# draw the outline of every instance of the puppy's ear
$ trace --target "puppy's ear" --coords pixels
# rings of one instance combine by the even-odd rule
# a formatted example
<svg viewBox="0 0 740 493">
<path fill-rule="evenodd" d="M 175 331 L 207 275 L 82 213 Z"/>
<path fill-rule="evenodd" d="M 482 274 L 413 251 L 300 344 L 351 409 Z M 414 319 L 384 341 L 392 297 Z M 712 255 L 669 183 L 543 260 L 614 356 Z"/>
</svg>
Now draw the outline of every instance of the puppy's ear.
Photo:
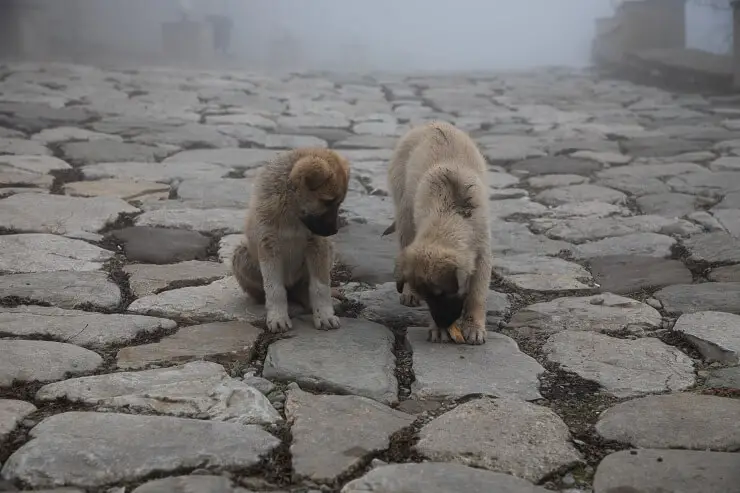
<svg viewBox="0 0 740 493">
<path fill-rule="evenodd" d="M 326 162 L 322 159 L 316 156 L 305 156 L 296 161 L 292 169 L 289 177 L 292 183 L 297 186 L 302 185 L 311 191 L 315 191 L 330 179 L 331 173 Z"/>
<path fill-rule="evenodd" d="M 463 297 L 467 295 L 468 290 L 471 277 L 471 273 L 466 270 L 462 268 L 457 268 L 456 273 L 458 288 L 458 296 Z"/>
</svg>

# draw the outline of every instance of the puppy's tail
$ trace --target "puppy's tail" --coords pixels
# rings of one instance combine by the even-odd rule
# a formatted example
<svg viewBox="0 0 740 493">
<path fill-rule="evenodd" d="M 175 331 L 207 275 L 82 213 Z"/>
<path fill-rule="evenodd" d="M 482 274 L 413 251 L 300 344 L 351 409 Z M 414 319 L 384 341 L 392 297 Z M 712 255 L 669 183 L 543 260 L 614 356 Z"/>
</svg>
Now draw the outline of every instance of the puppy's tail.
<svg viewBox="0 0 740 493">
<path fill-rule="evenodd" d="M 382 233 L 381 237 L 387 236 L 388 235 L 394 233 L 396 229 L 396 224 L 394 220 L 393 223 Z"/>
</svg>

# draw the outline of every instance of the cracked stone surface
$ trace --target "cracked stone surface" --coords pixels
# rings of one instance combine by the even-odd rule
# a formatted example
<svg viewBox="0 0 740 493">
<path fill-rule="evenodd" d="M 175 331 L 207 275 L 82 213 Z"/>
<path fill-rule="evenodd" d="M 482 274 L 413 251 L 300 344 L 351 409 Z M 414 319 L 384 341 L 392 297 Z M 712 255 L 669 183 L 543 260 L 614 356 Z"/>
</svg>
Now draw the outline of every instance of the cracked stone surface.
<svg viewBox="0 0 740 493">
<path fill-rule="evenodd" d="M 696 89 L 691 95 L 609 78 L 598 71 L 556 67 L 492 73 L 339 73 L 293 69 L 277 73 L 213 58 L 209 67 L 127 67 L 6 61 L 0 68 L 0 441 L 0 489 L 162 493 L 366 492 L 417 493 L 460 491 L 599 493 L 639 490 L 735 491 L 738 450 L 738 319 L 740 312 L 740 115 L 732 98 Z M 398 236 L 380 236 L 395 218 L 386 170 L 399 137 L 410 128 L 433 119 L 446 120 L 469 132 L 488 161 L 487 184 L 493 277 L 485 305 L 486 344 L 478 346 L 428 342 L 429 309 L 400 305 L 393 274 Z M 333 304 L 344 325 L 337 331 L 316 331 L 304 306 L 288 306 L 295 328 L 280 336 L 264 333 L 266 308 L 243 293 L 230 273 L 230 254 L 243 237 L 245 211 L 256 175 L 267 160 L 299 146 L 333 147 L 352 163 L 335 246 Z M 435 450 L 434 462 L 397 464 L 416 455 L 412 439 L 419 429 L 425 430 L 420 445 Z M 640 449 L 617 452 L 589 432 L 596 422 L 600 437 Z M 474 459 L 501 472 L 465 467 Z M 579 460 L 578 448 L 590 464 L 567 470 Z M 484 402 L 487 412 L 467 412 Z"/>
<path fill-rule="evenodd" d="M 578 463 L 582 458 L 570 441 L 570 435 L 567 425 L 552 411 L 547 408 L 518 400 L 502 398 L 493 400 L 484 398 L 463 404 L 433 420 L 419 431 L 419 440 L 414 448 L 422 455 L 434 461 L 454 462 L 500 472 L 508 473 L 521 478 L 536 482 L 559 468 Z"/>
</svg>

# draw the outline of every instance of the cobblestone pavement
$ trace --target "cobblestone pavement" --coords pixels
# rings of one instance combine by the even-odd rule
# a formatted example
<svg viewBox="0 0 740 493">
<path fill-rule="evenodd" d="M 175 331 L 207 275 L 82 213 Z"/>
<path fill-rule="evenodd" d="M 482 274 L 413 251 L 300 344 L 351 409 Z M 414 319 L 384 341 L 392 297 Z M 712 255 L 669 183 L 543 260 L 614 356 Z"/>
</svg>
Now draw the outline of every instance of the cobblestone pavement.
<svg viewBox="0 0 740 493">
<path fill-rule="evenodd" d="M 0 454 L 3 490 L 135 493 L 215 492 L 570 492 L 631 492 L 736 493 L 740 491 L 740 110 L 740 99 L 679 95 L 577 72 L 556 69 L 484 76 L 368 76 L 295 75 L 288 77 L 169 70 L 105 71 L 81 66 L 25 64 L 0 68 Z M 483 346 L 436 345 L 426 342 L 427 309 L 401 307 L 391 277 L 396 237 L 380 235 L 393 219 L 384 171 L 395 141 L 409 126 L 435 118 L 447 120 L 472 133 L 490 163 L 494 277 L 488 303 L 489 341 Z M 338 260 L 335 270 L 342 330 L 321 333 L 299 312 L 290 337 L 273 341 L 262 332 L 264 309 L 248 301 L 228 274 L 229 253 L 240 238 L 250 183 L 261 163 L 283 149 L 307 145 L 339 148 L 352 162 L 351 190 L 342 209 L 347 223 L 336 237 Z"/>
</svg>

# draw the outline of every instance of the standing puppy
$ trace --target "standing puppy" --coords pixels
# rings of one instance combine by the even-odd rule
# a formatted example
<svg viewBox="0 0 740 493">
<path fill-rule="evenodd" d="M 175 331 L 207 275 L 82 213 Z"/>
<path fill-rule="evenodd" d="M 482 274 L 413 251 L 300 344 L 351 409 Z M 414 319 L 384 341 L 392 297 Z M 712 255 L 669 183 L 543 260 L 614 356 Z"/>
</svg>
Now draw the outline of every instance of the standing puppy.
<svg viewBox="0 0 740 493">
<path fill-rule="evenodd" d="M 400 252 L 396 262 L 396 281 L 401 303 L 407 306 L 418 306 L 421 298 L 427 302 L 433 321 L 428 335 L 433 342 L 445 341 L 460 328 L 466 344 L 483 344 L 486 338 L 485 307 L 491 276 L 491 260 L 486 163 L 476 145 L 466 133 L 445 122 L 434 122 L 411 129 L 397 144 L 388 173 L 389 184 L 395 207 L 395 229 L 399 236 Z"/>
<path fill-rule="evenodd" d="M 333 246 L 329 237 L 338 232 L 338 210 L 346 195 L 349 179 L 349 166 L 347 160 L 331 150 L 319 148 L 303 148 L 280 154 L 263 168 L 255 181 L 246 221 L 246 242 L 237 247 L 232 258 L 232 270 L 241 288 L 255 300 L 266 304 L 268 331 L 281 333 L 293 327 L 288 312 L 288 301 L 295 301 L 312 310 L 314 324 L 317 329 L 338 329 L 341 323 L 334 313 L 330 285 L 330 273 L 333 257 Z"/>
</svg>

